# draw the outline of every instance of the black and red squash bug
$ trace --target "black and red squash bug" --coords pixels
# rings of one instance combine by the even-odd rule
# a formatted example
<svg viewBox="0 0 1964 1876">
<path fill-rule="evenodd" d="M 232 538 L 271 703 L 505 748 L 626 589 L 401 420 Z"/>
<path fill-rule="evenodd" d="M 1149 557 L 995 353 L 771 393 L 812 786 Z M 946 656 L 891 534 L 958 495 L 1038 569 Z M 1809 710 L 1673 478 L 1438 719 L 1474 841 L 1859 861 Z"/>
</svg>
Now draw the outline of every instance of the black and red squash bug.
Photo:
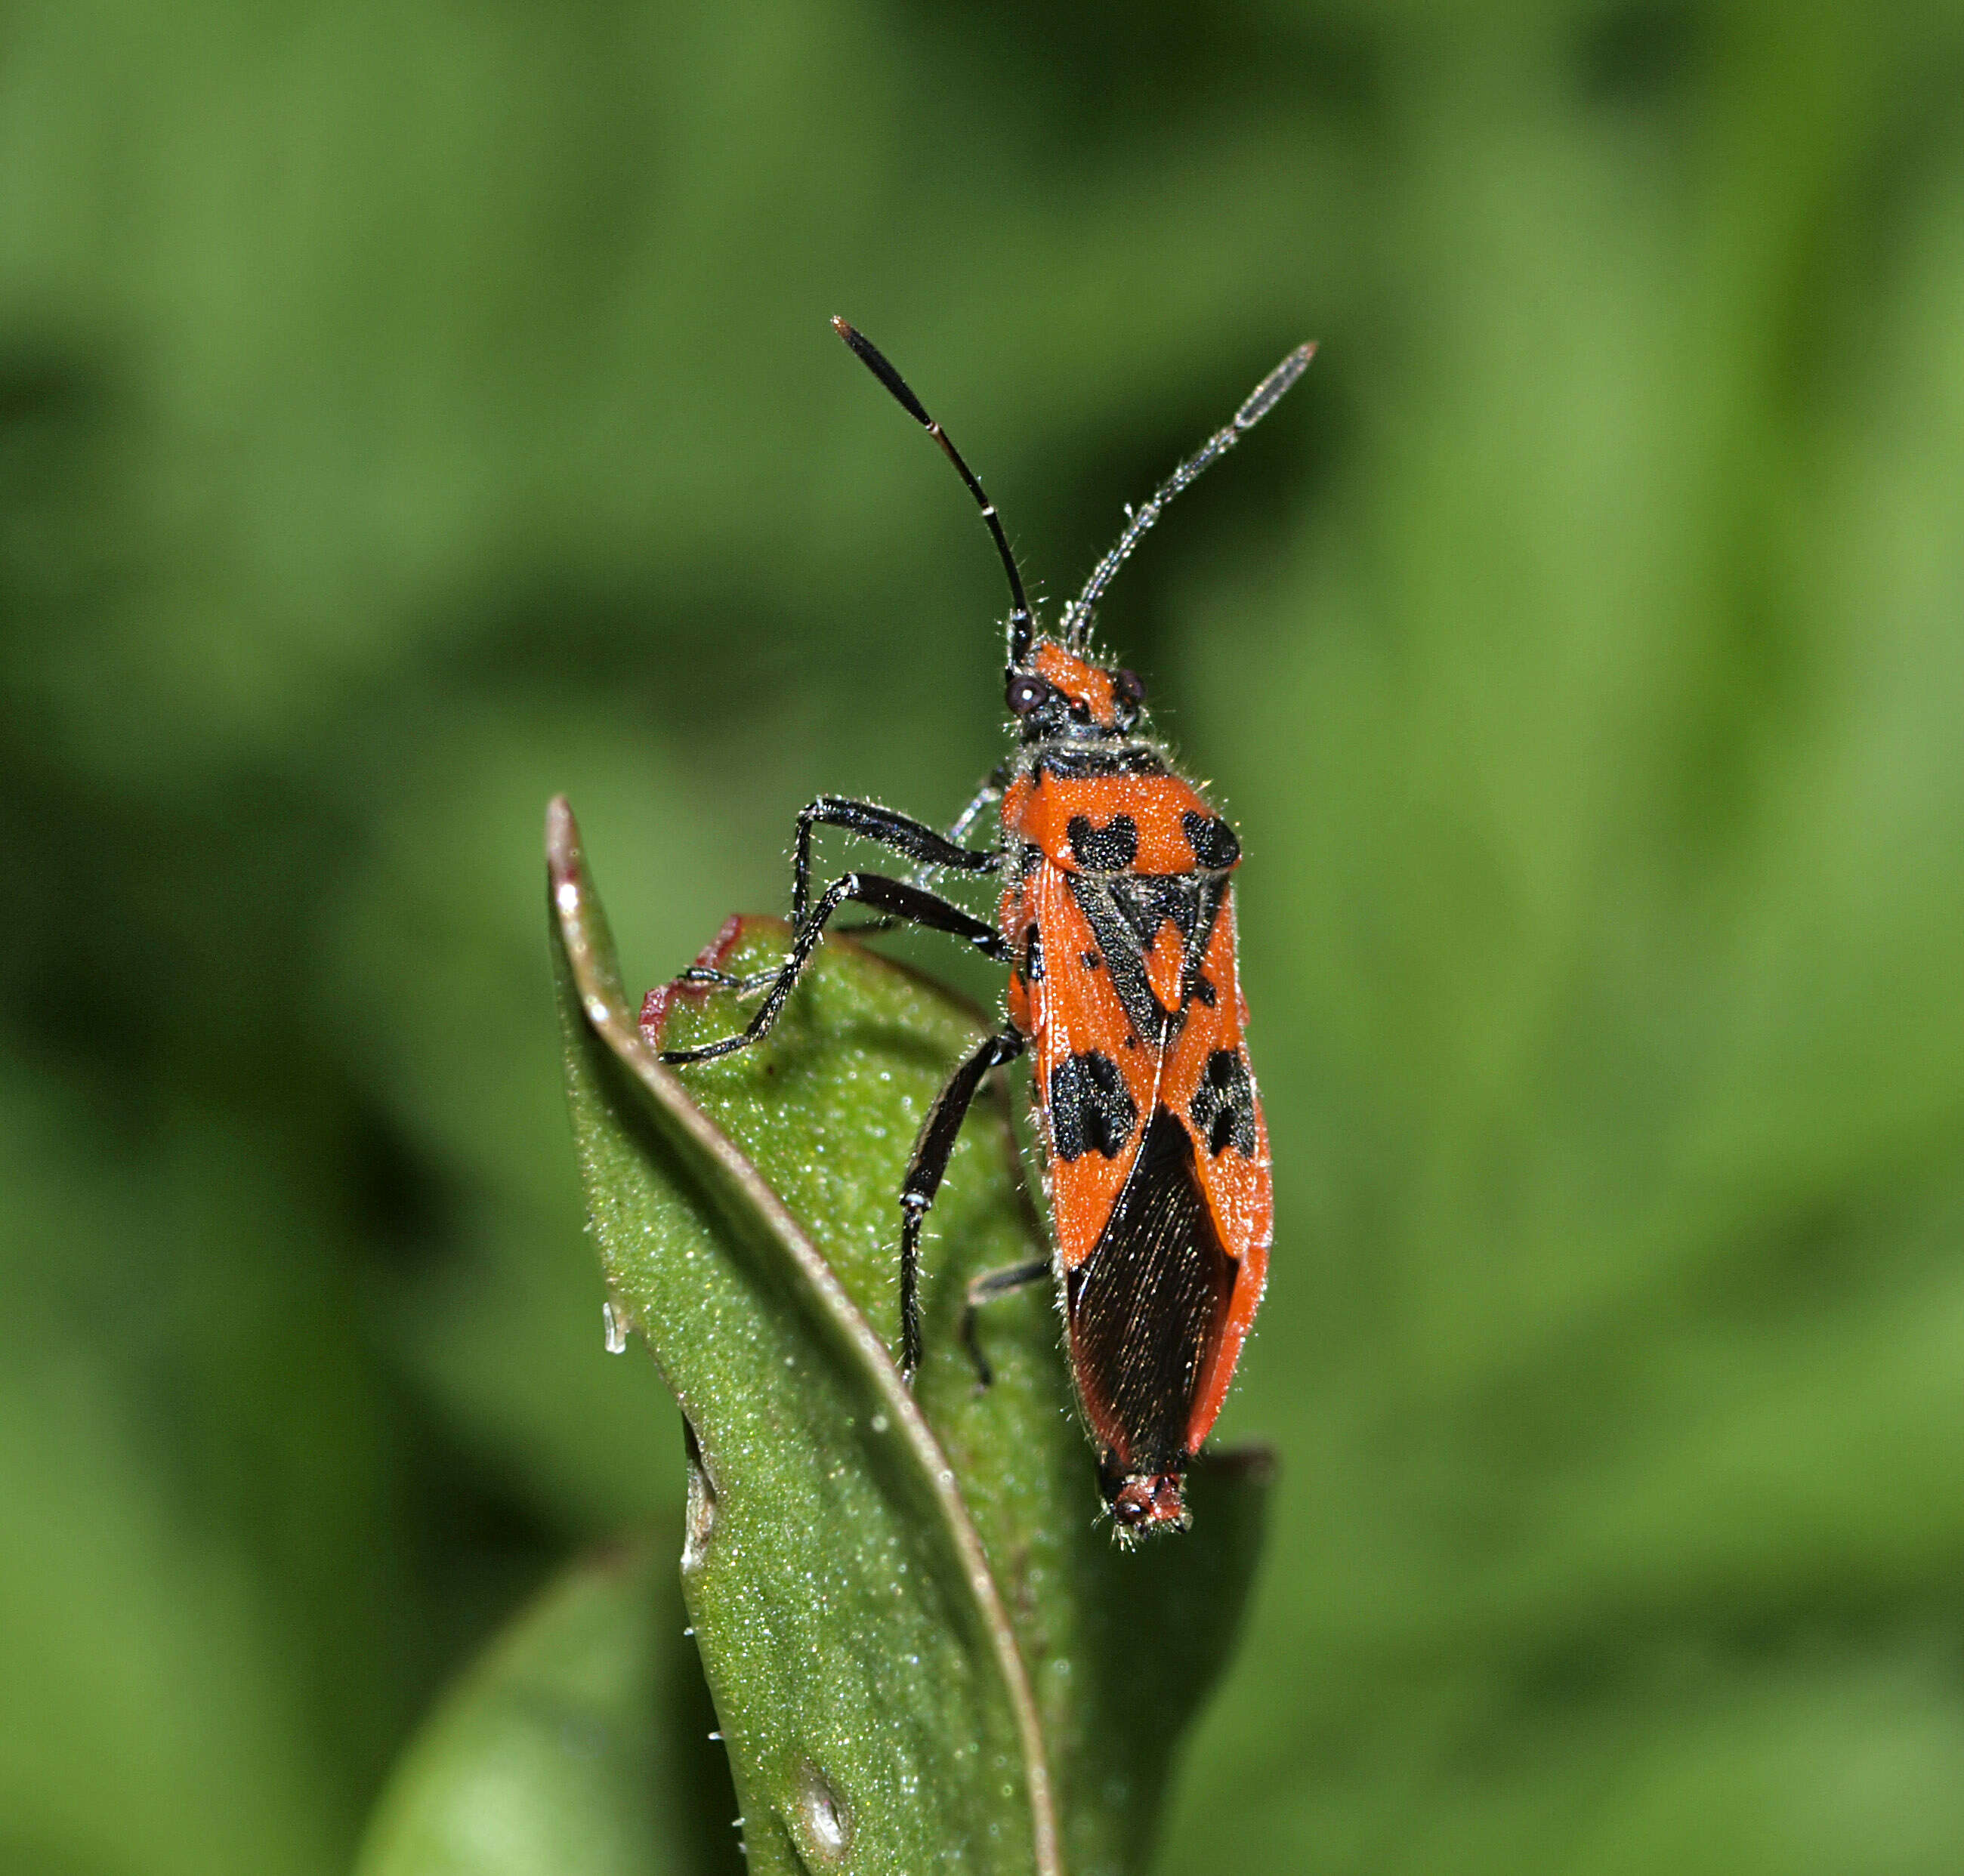
<svg viewBox="0 0 1964 1876">
<path fill-rule="evenodd" d="M 1167 504 L 1266 415 L 1308 366 L 1313 345 L 1291 351 L 1218 431 L 1141 505 L 1051 633 L 1041 632 L 996 511 L 961 454 L 884 355 L 842 319 L 839 335 L 943 451 L 979 505 L 1011 590 L 1005 695 L 1015 746 L 947 833 L 868 801 L 821 796 L 797 816 L 792 895 L 793 944 L 781 966 L 744 979 L 699 965 L 677 985 L 731 989 L 762 999 L 741 1033 L 662 1055 L 674 1065 L 704 1062 L 753 1044 L 768 1033 L 836 911 L 847 903 L 955 937 L 1010 968 L 1003 1024 L 955 1068 L 922 1127 L 900 1191 L 901 1368 L 910 1379 L 923 1353 L 917 1297 L 919 1238 L 966 1114 L 987 1076 L 1030 1050 L 1056 1243 L 1052 1258 L 978 1278 L 971 1303 L 1048 1278 L 1057 1285 L 1077 1390 L 1100 1458 L 1100 1487 L 1122 1537 L 1185 1528 L 1183 1477 L 1215 1422 L 1263 1292 L 1273 1225 L 1266 1126 L 1244 1045 L 1231 877 L 1241 858 L 1238 837 L 1150 733 L 1141 680 L 1093 656 L 1089 639 L 1096 601 Z M 884 845 L 914 864 L 910 879 L 851 871 L 812 897 L 810 848 L 817 826 L 835 826 Z M 1004 886 L 993 925 L 928 889 L 942 871 L 1001 877 Z M 989 808 L 998 807 L 1000 833 L 987 845 L 966 844 Z M 653 993 L 649 1015 L 656 1044 L 664 993 Z"/>
</svg>

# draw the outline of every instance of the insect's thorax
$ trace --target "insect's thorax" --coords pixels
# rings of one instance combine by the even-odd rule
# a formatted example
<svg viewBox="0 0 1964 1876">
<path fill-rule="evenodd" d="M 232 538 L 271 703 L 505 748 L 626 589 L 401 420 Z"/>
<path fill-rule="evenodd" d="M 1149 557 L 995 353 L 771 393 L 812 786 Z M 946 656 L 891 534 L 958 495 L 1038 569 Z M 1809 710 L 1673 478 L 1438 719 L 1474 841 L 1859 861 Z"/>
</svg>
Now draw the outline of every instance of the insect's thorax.
<svg viewBox="0 0 1964 1876">
<path fill-rule="evenodd" d="M 1149 742 L 1112 742 L 1086 746 L 1038 746 L 1026 752 L 1003 798 L 1001 819 L 1009 847 L 1034 846 L 1047 861 L 1068 871 L 1168 875 L 1226 870 L 1239 859 L 1238 841 L 1196 788 L 1171 771 L 1160 752 Z"/>
</svg>

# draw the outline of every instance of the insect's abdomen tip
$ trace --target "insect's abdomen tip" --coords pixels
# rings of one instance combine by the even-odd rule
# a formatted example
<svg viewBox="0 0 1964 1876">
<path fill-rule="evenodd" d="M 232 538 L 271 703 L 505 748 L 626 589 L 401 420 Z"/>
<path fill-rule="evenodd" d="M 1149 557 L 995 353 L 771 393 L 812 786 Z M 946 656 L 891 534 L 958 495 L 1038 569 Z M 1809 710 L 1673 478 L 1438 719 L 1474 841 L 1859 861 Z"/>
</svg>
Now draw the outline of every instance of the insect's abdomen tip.
<svg viewBox="0 0 1964 1876">
<path fill-rule="evenodd" d="M 1188 1529 L 1192 1519 L 1184 1502 L 1180 1477 L 1172 1474 L 1133 1474 L 1116 1481 L 1106 1481 L 1109 1505 L 1121 1539 L 1130 1542 L 1150 1534 Z"/>
</svg>

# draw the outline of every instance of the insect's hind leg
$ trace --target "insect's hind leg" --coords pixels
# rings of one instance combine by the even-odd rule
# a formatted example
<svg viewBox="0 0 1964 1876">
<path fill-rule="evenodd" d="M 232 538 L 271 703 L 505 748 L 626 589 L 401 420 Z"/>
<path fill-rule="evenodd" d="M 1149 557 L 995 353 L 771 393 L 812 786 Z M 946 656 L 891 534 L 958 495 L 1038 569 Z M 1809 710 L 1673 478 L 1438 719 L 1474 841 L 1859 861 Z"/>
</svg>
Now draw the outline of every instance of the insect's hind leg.
<svg viewBox="0 0 1964 1876">
<path fill-rule="evenodd" d="M 1016 1059 L 1025 1050 L 1025 1037 L 1012 1029 L 984 1038 L 957 1067 L 937 1097 L 917 1140 L 901 1188 L 900 1307 L 903 1374 L 910 1382 L 920 1363 L 923 1352 L 918 1296 L 919 1237 L 923 1223 L 938 1194 L 963 1121 L 985 1077 L 994 1069 Z"/>
<path fill-rule="evenodd" d="M 979 1313 L 983 1304 L 1050 1280 L 1053 1270 L 1051 1261 L 1046 1258 L 983 1272 L 971 1280 L 968 1288 L 960 1334 L 976 1371 L 978 1387 L 985 1390 L 993 1384 L 993 1371 L 981 1349 L 977 1333 Z"/>
<path fill-rule="evenodd" d="M 1006 959 L 1008 950 L 996 929 L 952 903 L 908 883 L 880 875 L 849 873 L 833 882 L 798 925 L 791 950 L 781 966 L 760 980 L 771 986 L 746 1028 L 736 1034 L 699 1047 L 663 1051 L 661 1060 L 669 1064 L 684 1064 L 716 1059 L 759 1041 L 773 1025 L 834 913 L 848 901 L 864 904 L 901 921 L 959 937 L 998 962 Z M 733 987 L 742 988 L 751 980 L 736 979 Z"/>
</svg>

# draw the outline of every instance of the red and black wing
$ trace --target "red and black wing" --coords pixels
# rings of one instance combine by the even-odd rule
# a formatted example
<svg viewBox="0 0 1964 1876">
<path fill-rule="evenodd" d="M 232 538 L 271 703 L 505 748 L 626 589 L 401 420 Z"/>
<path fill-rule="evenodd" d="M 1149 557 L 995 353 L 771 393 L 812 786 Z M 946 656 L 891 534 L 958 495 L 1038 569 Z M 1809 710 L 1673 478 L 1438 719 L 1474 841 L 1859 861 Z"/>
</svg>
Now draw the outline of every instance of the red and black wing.
<svg viewBox="0 0 1964 1876">
<path fill-rule="evenodd" d="M 1267 1128 L 1245 1045 L 1246 1008 L 1238 984 L 1232 889 L 1224 893 L 1177 1033 L 1167 1053 L 1162 1086 L 1163 1105 L 1179 1117 L 1192 1146 L 1195 1173 L 1219 1241 L 1236 1266 L 1229 1300 L 1193 1398 L 1187 1436 L 1188 1451 L 1197 1451 L 1218 1416 L 1264 1287 L 1273 1227 L 1272 1182 Z"/>
<path fill-rule="evenodd" d="M 1253 1305 L 1267 1246 L 1267 1162 L 1257 1114 L 1252 1151 L 1247 1127 L 1215 1111 L 1239 1097 L 1209 1082 L 1209 1066 L 1225 1049 L 1238 1052 L 1240 1027 L 1230 896 L 1221 875 L 1086 874 L 1044 864 L 1024 883 L 1024 912 L 1040 932 L 1041 974 L 1025 993 L 1049 1156 L 1050 1190 L 1066 1288 L 1073 1365 L 1093 1430 L 1127 1471 L 1179 1470 L 1211 1425 Z"/>
</svg>

